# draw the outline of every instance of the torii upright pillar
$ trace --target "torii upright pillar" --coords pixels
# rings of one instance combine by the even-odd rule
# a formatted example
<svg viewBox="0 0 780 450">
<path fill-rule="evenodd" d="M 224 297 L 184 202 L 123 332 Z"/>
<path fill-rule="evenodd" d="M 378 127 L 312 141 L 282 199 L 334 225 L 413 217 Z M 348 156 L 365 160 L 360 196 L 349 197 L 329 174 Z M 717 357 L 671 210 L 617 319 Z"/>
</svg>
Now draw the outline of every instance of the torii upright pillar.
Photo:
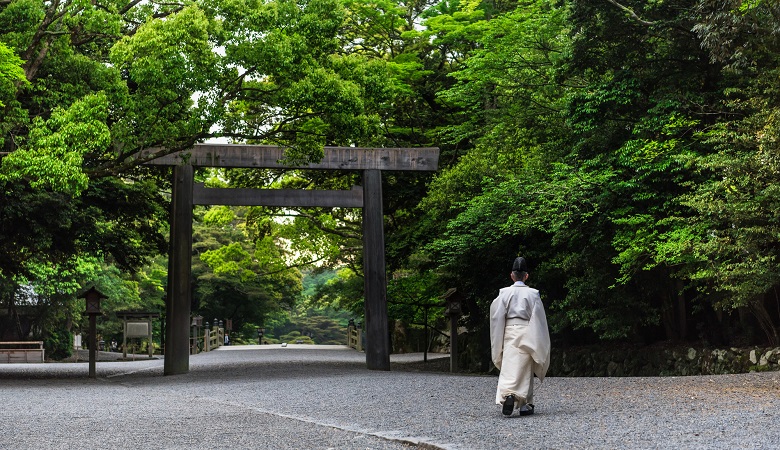
<svg viewBox="0 0 780 450">
<path fill-rule="evenodd" d="M 364 201 L 363 212 L 363 258 L 365 302 L 364 301 L 366 344 L 365 350 L 367 367 L 372 370 L 390 370 L 390 348 L 386 294 L 386 276 L 383 217 L 381 170 L 363 170 Z"/>
<path fill-rule="evenodd" d="M 171 247 L 168 277 L 168 298 L 166 304 L 166 343 L 164 363 L 164 375 L 171 375 L 187 373 L 189 369 L 191 290 L 192 232 L 193 220 L 192 216 L 193 200 L 194 170 L 191 164 L 174 165 L 173 174 L 170 243 Z"/>
</svg>

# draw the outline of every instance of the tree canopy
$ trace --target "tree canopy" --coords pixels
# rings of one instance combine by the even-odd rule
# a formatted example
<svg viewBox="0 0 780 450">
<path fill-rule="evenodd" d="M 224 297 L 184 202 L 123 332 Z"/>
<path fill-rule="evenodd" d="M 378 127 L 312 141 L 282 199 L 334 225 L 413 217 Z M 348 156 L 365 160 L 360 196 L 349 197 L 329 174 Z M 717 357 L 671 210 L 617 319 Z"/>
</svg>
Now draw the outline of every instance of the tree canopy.
<svg viewBox="0 0 780 450">
<path fill-rule="evenodd" d="M 282 145 L 291 161 L 317 161 L 326 145 L 391 147 L 440 146 L 440 172 L 383 174 L 391 318 L 419 324 L 418 304 L 433 304 L 447 288 L 456 287 L 467 299 L 463 325 L 473 331 L 485 330 L 487 306 L 507 280 L 509 264 L 520 253 L 532 262 L 531 283 L 540 289 L 558 342 L 694 340 L 726 344 L 780 343 L 778 173 L 778 71 L 780 7 L 769 0 L 602 0 L 529 0 L 518 2 L 304 0 L 143 2 L 132 0 L 0 0 L 0 185 L 0 279 L 4 304 L 11 310 L 26 285 L 50 299 L 69 296 L 90 280 L 110 280 L 128 288 L 125 297 L 140 299 L 164 288 L 159 281 L 166 249 L 168 173 L 143 166 L 139 151 L 151 149 L 148 159 L 217 137 L 227 142 Z M 360 313 L 362 306 L 361 212 L 347 209 L 211 207 L 199 211 L 194 272 L 199 305 L 210 314 L 237 314 L 255 324 L 305 298 Z M 198 173 L 206 181 L 232 187 L 315 189 L 347 189 L 361 182 L 358 173 L 281 170 L 235 170 Z M 325 270 L 337 274 L 303 297 L 301 279 Z"/>
</svg>

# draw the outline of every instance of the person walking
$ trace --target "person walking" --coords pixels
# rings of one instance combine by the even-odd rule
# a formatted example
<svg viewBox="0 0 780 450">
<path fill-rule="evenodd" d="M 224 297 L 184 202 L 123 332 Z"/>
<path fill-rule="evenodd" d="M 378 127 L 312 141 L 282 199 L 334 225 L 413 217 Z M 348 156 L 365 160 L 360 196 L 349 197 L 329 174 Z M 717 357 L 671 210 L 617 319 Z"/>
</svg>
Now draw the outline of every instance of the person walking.
<svg viewBox="0 0 780 450">
<path fill-rule="evenodd" d="M 502 405 L 502 413 L 509 418 L 516 409 L 522 417 L 534 413 L 533 392 L 534 375 L 543 381 L 550 363 L 550 337 L 544 308 L 538 291 L 525 284 L 529 277 L 527 262 L 523 257 L 518 257 L 514 260 L 510 276 L 513 282 L 511 286 L 500 289 L 498 296 L 492 303 L 490 309 L 490 332 L 492 361 L 500 371 L 496 394 L 496 404 Z"/>
</svg>

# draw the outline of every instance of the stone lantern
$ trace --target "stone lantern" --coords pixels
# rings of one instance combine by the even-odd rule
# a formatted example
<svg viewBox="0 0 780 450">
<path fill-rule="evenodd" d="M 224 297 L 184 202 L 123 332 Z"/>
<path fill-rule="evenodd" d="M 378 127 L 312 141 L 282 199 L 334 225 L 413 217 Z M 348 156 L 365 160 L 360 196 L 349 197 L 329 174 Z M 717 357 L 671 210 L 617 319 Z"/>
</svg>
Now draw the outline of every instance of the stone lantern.
<svg viewBox="0 0 780 450">
<path fill-rule="evenodd" d="M 449 317 L 450 321 L 450 371 L 454 373 L 458 371 L 458 321 L 462 315 L 462 304 L 465 299 L 462 293 L 458 292 L 456 288 L 450 288 L 447 292 L 438 298 L 444 299 L 446 308 L 445 315 Z"/>
</svg>

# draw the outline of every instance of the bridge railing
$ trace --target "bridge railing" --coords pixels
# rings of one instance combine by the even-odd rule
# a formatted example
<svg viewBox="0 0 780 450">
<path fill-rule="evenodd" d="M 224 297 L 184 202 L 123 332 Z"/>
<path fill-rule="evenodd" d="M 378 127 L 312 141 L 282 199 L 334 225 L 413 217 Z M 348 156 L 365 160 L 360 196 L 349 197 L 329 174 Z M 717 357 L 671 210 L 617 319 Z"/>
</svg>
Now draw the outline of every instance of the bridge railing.
<svg viewBox="0 0 780 450">
<path fill-rule="evenodd" d="M 347 341 L 348 339 L 348 346 L 357 350 L 358 351 L 363 351 L 362 336 L 362 329 L 352 324 L 348 325 Z"/>
<path fill-rule="evenodd" d="M 190 354 L 196 354 L 202 352 L 206 352 L 214 350 L 222 346 L 224 343 L 225 328 L 213 327 L 209 329 L 204 329 L 190 338 Z"/>
</svg>

